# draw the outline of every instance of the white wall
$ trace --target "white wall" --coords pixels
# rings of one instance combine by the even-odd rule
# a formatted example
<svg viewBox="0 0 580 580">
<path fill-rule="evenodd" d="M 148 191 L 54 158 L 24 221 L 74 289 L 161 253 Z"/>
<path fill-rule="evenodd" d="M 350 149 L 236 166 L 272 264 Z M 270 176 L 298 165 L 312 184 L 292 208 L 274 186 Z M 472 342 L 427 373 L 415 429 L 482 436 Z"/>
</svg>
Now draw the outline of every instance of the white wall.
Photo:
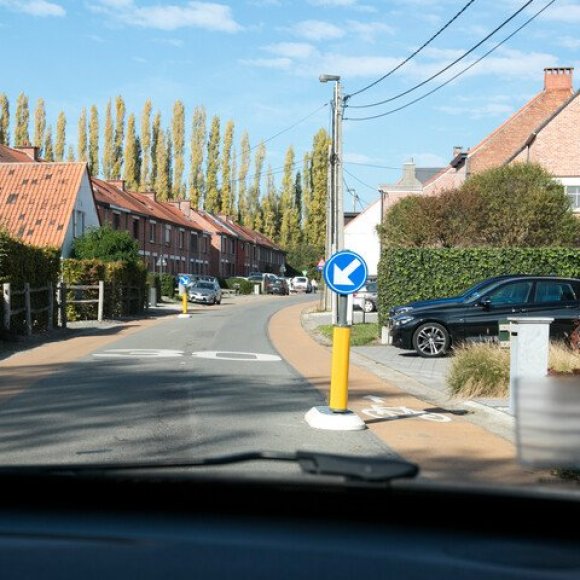
<svg viewBox="0 0 580 580">
<path fill-rule="evenodd" d="M 90 227 L 98 227 L 100 224 L 94 200 L 92 188 L 88 176 L 88 172 L 85 171 L 82 178 L 78 194 L 75 203 L 73 212 L 75 210 L 84 212 L 84 224 L 85 230 Z M 62 255 L 65 259 L 70 256 L 73 242 L 73 218 L 71 214 L 62 250 Z"/>
<path fill-rule="evenodd" d="M 380 224 L 381 210 L 380 198 L 372 204 L 363 212 L 345 226 L 344 233 L 344 243 L 345 249 L 351 250 L 361 255 L 367 264 L 369 276 L 376 276 L 380 254 L 380 248 L 379 237 L 376 231 L 376 227 Z"/>
</svg>

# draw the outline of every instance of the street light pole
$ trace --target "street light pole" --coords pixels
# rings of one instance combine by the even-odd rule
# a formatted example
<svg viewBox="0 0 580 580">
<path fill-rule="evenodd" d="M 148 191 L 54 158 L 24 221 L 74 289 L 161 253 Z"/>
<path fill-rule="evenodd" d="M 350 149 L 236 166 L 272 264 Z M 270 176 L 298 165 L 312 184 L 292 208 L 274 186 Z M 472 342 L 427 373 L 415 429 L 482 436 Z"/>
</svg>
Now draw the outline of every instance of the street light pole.
<svg viewBox="0 0 580 580">
<path fill-rule="evenodd" d="M 335 82 L 332 122 L 332 138 L 330 155 L 329 186 L 326 217 L 327 217 L 326 240 L 326 261 L 332 255 L 344 248 L 344 227 L 342 158 L 342 130 L 343 100 L 340 81 L 340 76 L 324 74 L 319 77 L 319 81 L 325 83 L 331 81 Z M 333 318 L 336 323 L 337 315 L 337 306 L 335 294 L 326 289 L 325 304 L 325 309 L 333 311 Z"/>
</svg>

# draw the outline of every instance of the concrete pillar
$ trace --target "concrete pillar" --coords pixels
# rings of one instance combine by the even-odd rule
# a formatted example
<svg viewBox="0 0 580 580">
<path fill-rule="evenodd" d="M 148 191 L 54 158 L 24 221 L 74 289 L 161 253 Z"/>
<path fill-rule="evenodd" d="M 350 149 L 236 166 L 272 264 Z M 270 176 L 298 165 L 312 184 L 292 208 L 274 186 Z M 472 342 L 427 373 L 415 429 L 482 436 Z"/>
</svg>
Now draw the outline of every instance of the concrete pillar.
<svg viewBox="0 0 580 580">
<path fill-rule="evenodd" d="M 516 389 L 525 389 L 525 382 L 520 379 L 527 378 L 533 379 L 547 376 L 549 349 L 549 331 L 552 318 L 513 317 L 507 319 L 511 323 L 510 330 L 510 411 L 513 415 L 516 411 Z M 519 396 L 526 395 L 522 392 L 518 392 Z"/>
</svg>

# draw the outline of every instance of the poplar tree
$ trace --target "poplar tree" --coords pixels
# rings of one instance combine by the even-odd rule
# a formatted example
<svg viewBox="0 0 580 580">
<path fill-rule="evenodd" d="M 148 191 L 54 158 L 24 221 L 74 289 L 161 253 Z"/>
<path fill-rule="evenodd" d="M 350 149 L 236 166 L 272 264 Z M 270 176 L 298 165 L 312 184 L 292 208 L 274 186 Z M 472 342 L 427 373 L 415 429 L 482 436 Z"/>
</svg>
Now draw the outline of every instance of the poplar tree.
<svg viewBox="0 0 580 580">
<path fill-rule="evenodd" d="M 135 117 L 132 112 L 128 118 L 127 129 L 127 133 L 125 141 L 124 153 L 123 178 L 127 184 L 127 188 L 131 191 L 136 191 L 139 183 L 139 172 L 140 164 L 139 157 L 140 155 L 135 126 Z"/>
<path fill-rule="evenodd" d="M 67 162 L 74 162 L 75 160 L 75 158 L 74 149 L 72 145 L 69 145 L 67 151 L 67 159 L 66 157 Z"/>
<path fill-rule="evenodd" d="M 261 231 L 265 236 L 274 241 L 278 239 L 279 218 L 278 211 L 278 198 L 276 186 L 272 168 L 268 166 L 266 182 L 266 194 L 262 206 L 262 229 Z"/>
<path fill-rule="evenodd" d="M 320 252 L 324 252 L 326 236 L 326 203 L 328 195 L 328 173 L 329 149 L 331 141 L 330 137 L 326 130 L 320 129 L 316 134 L 313 140 L 313 147 L 311 161 L 311 182 L 312 186 L 307 213 L 307 218 L 304 229 L 305 240 L 308 244 L 316 247 Z"/>
<path fill-rule="evenodd" d="M 9 145 L 9 127 L 10 121 L 9 106 L 9 102 L 7 97 L 5 93 L 0 93 L 0 144 Z"/>
<path fill-rule="evenodd" d="M 30 115 L 29 111 L 28 98 L 23 92 L 18 97 L 17 101 L 16 118 L 15 137 L 14 141 L 16 147 L 25 146 L 30 145 L 29 126 L 29 119 Z"/>
<path fill-rule="evenodd" d="M 162 133 L 161 122 L 161 113 L 158 111 L 155 116 L 152 124 L 151 141 L 151 175 L 150 180 L 154 189 L 156 188 L 158 171 L 157 158 L 157 154 L 159 142 Z"/>
<path fill-rule="evenodd" d="M 64 111 L 61 111 L 58 116 L 57 121 L 56 135 L 55 144 L 54 148 L 56 161 L 63 161 L 64 157 L 66 142 L 66 117 Z"/>
<path fill-rule="evenodd" d="M 107 104 L 105 117 L 104 138 L 103 167 L 103 172 L 105 179 L 112 179 L 113 175 L 114 153 L 114 138 L 112 114 L 112 107 L 110 99 Z"/>
<path fill-rule="evenodd" d="M 260 209 L 261 179 L 266 152 L 265 144 L 262 141 L 258 147 L 257 147 L 254 159 L 255 166 L 255 170 L 253 182 L 248 194 L 248 226 L 254 230 L 260 220 L 259 211 Z"/>
<path fill-rule="evenodd" d="M 169 153 L 170 135 L 160 130 L 157 135 L 156 150 L 156 171 L 155 190 L 157 194 L 157 198 L 161 201 L 167 201 L 169 198 L 170 189 L 169 170 L 170 166 L 169 161 Z"/>
<path fill-rule="evenodd" d="M 229 119 L 224 134 L 223 148 L 221 161 L 222 171 L 221 206 L 221 213 L 227 215 L 232 215 L 233 211 L 234 203 L 232 187 L 232 151 L 234 135 L 234 121 Z"/>
<path fill-rule="evenodd" d="M 237 181 L 238 185 L 238 219 L 242 225 L 247 225 L 250 221 L 248 201 L 247 181 L 247 177 L 250 165 L 250 146 L 249 137 L 247 131 L 244 131 L 240 145 L 240 164 L 238 172 L 238 177 Z"/>
<path fill-rule="evenodd" d="M 208 141 L 207 156 L 206 185 L 206 194 L 204 202 L 204 209 L 211 213 L 219 213 L 221 206 L 220 193 L 218 187 L 219 152 L 220 144 L 220 119 L 216 114 L 212 120 Z"/>
<path fill-rule="evenodd" d="M 139 189 L 142 191 L 149 191 L 151 188 L 151 118 L 152 104 L 150 99 L 147 99 L 142 110 L 140 135 L 141 135 L 142 160 L 141 162 L 140 185 Z"/>
<path fill-rule="evenodd" d="M 282 190 L 280 198 L 280 210 L 281 220 L 280 227 L 279 242 L 283 248 L 287 249 L 294 247 L 300 243 L 300 234 L 297 210 L 295 206 L 295 188 L 294 175 L 293 171 L 294 165 L 294 151 L 292 147 L 289 147 L 286 153 L 282 186 Z"/>
<path fill-rule="evenodd" d="M 79 120 L 78 127 L 78 140 L 77 145 L 78 161 L 88 162 L 88 154 L 87 131 L 87 119 L 86 108 L 83 107 Z"/>
<path fill-rule="evenodd" d="M 117 96 L 115 101 L 116 117 L 115 122 L 114 145 L 113 161 L 112 174 L 114 179 L 120 179 L 122 172 L 125 122 L 125 104 L 121 96 Z"/>
<path fill-rule="evenodd" d="M 99 165 L 99 121 L 98 110 L 96 106 L 92 104 L 90 113 L 89 136 L 89 168 L 91 175 L 95 176 L 99 175 L 100 168 Z"/>
<path fill-rule="evenodd" d="M 308 219 L 308 209 L 311 202 L 312 192 L 312 170 L 311 166 L 312 162 L 312 154 L 308 152 L 304 154 L 303 162 L 302 183 L 302 211 L 301 222 L 303 230 Z"/>
<path fill-rule="evenodd" d="M 173 160 L 173 186 L 172 184 L 173 197 L 183 199 L 185 196 L 185 187 L 183 183 L 184 161 L 185 133 L 185 110 L 183 102 L 178 100 L 174 103 L 173 110 L 172 126 Z"/>
<path fill-rule="evenodd" d="M 54 154 L 52 134 L 52 127 L 49 125 L 46 129 L 45 133 L 44 152 L 44 160 L 48 162 L 54 162 Z"/>
<path fill-rule="evenodd" d="M 39 155 L 42 156 L 42 150 L 44 142 L 46 127 L 46 119 L 45 104 L 43 99 L 39 98 L 36 105 L 35 112 L 34 132 L 33 145 L 38 148 Z"/>
<path fill-rule="evenodd" d="M 189 181 L 189 192 L 190 204 L 192 208 L 197 209 L 202 206 L 205 194 L 205 181 L 203 169 L 204 153 L 206 145 L 207 132 L 206 125 L 206 112 L 204 106 L 199 106 L 194 109 L 192 124 L 191 143 L 190 176 Z"/>
</svg>

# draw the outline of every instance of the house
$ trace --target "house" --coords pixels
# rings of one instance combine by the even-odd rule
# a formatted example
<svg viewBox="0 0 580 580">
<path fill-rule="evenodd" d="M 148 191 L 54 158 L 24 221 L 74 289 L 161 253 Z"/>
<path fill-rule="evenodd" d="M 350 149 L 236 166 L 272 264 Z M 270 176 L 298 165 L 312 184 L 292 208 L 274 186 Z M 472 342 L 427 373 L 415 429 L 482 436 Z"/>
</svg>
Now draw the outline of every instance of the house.
<svg viewBox="0 0 580 580">
<path fill-rule="evenodd" d="M 490 168 L 518 162 L 534 162 L 540 164 L 565 186 L 575 211 L 580 212 L 580 106 L 579 91 L 573 91 L 573 67 L 544 68 L 544 87 L 541 91 L 478 144 L 470 149 L 455 148 L 450 164 L 424 184 L 423 194 L 435 195 L 442 190 L 459 186 L 470 176 Z"/>
<path fill-rule="evenodd" d="M 0 223 L 15 237 L 34 246 L 58 248 L 64 258 L 70 256 L 74 239 L 82 235 L 88 227 L 99 225 L 98 215 L 95 207 L 87 163 L 35 163 L 34 152 L 32 158 L 24 152 L 2 146 L 0 153 L 6 162 L 0 162 Z"/>
<path fill-rule="evenodd" d="M 183 273 L 208 274 L 210 270 L 210 249 L 211 233 L 205 229 L 189 210 L 189 202 L 159 202 L 154 192 L 134 192 L 126 191 L 124 180 L 103 180 L 92 177 L 93 191 L 101 225 L 108 224 L 114 229 L 128 231 L 139 244 L 139 250 L 150 271 L 174 274 Z"/>
<path fill-rule="evenodd" d="M 425 183 L 435 175 L 440 172 L 442 168 L 417 168 L 412 159 L 403 165 L 401 179 L 393 185 L 383 185 L 379 186 L 380 197 L 363 211 L 348 221 L 344 228 L 344 243 L 345 247 L 361 255 L 367 264 L 369 276 L 376 276 L 378 264 L 380 257 L 380 240 L 376 228 L 381 224 L 383 215 L 388 208 L 404 197 L 415 194 L 421 194 Z"/>
</svg>

